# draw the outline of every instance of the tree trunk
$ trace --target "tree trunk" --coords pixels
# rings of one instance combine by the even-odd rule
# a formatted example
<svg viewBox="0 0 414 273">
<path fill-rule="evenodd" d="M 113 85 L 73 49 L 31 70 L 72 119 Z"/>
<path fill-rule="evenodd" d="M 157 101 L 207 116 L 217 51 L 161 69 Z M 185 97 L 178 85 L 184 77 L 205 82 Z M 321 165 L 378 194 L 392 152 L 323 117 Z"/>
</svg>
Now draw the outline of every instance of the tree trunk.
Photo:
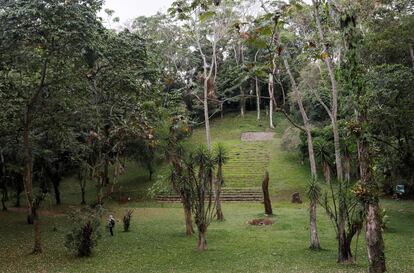
<svg viewBox="0 0 414 273">
<path fill-rule="evenodd" d="M 413 46 L 410 44 L 409 46 L 411 59 L 413 68 L 414 68 L 414 53 Z"/>
<path fill-rule="evenodd" d="M 104 174 L 103 181 L 103 185 L 106 186 L 109 184 L 109 159 L 107 154 L 105 154 L 104 167 L 104 171 L 103 176 Z M 108 133 L 109 135 L 109 132 Z"/>
<path fill-rule="evenodd" d="M 312 134 L 311 130 L 310 121 L 305 110 L 300 92 L 289 66 L 287 59 L 284 59 L 284 66 L 287 71 L 293 87 L 297 103 L 299 107 L 300 111 L 302 117 L 307 138 L 308 150 L 311 173 L 313 179 L 317 179 L 317 173 L 316 162 L 315 158 Z M 310 223 L 309 221 L 310 229 L 310 249 L 315 250 L 321 250 L 318 234 L 317 227 L 317 211 L 316 200 L 311 200 L 310 205 Z"/>
<path fill-rule="evenodd" d="M 207 245 L 206 236 L 206 230 L 202 229 L 204 230 L 199 230 L 198 242 L 198 246 L 197 247 L 199 251 L 204 251 L 208 249 Z"/>
<path fill-rule="evenodd" d="M 18 188 L 16 186 L 16 194 L 15 205 L 13 206 L 17 207 L 20 207 L 20 199 L 22 191 L 22 190 L 19 185 Z"/>
<path fill-rule="evenodd" d="M 208 82 L 209 78 L 207 77 L 207 73 L 205 70 L 204 75 L 205 76 L 204 83 L 204 97 L 203 101 L 204 109 L 204 118 L 205 124 L 206 136 L 207 146 L 210 151 L 212 147 L 211 140 L 211 136 L 209 120 L 209 116 L 208 99 Z"/>
<path fill-rule="evenodd" d="M 85 192 L 86 192 L 84 187 L 82 188 L 81 189 L 81 204 L 84 205 L 86 204 L 85 196 Z"/>
<path fill-rule="evenodd" d="M 365 202 L 366 219 L 365 220 L 365 230 L 366 244 L 368 252 L 369 268 L 369 273 L 381 273 L 386 271 L 384 248 L 384 243 L 382 235 L 379 202 L 377 194 L 378 186 L 374 180 L 372 174 L 371 163 L 369 155 L 367 140 L 360 136 L 358 143 L 358 153 L 360 170 L 361 180 L 366 190 L 373 196 L 369 196 Z M 359 120 L 360 124 L 366 124 L 366 113 L 360 113 Z"/>
<path fill-rule="evenodd" d="M 243 119 L 245 115 L 246 102 L 245 93 L 243 87 L 240 87 L 240 114 Z"/>
<path fill-rule="evenodd" d="M 60 177 L 54 177 L 52 182 L 54 189 L 56 204 L 59 205 L 61 204 L 61 199 L 59 187 L 60 183 Z"/>
<path fill-rule="evenodd" d="M 1 200 L 2 204 L 2 209 L 3 211 L 7 211 L 7 207 L 5 203 L 6 202 L 8 198 L 7 197 L 7 189 L 5 189 L 7 188 L 3 189 L 2 198 Z"/>
<path fill-rule="evenodd" d="M 339 238 L 338 251 L 338 263 L 347 264 L 352 263 L 354 262 L 351 251 L 351 247 L 352 237 L 348 239 L 346 236 L 345 231 L 343 233 L 339 233 L 338 235 L 340 239 Z"/>
<path fill-rule="evenodd" d="M 331 182 L 331 170 L 329 164 L 325 161 L 323 161 L 322 163 L 324 178 L 325 176 L 325 180 L 329 185 Z"/>
<path fill-rule="evenodd" d="M 317 206 L 316 200 L 311 200 L 310 203 L 310 249 L 313 250 L 319 250 L 321 249 L 318 235 L 317 228 Z"/>
<path fill-rule="evenodd" d="M 381 226 L 380 219 L 380 209 L 378 203 L 371 203 L 366 205 L 366 209 L 367 213 L 366 218 L 366 230 L 365 228 L 366 235 L 366 242 L 368 251 L 369 269 L 369 273 L 379 273 L 386 272 L 385 258 L 384 249 L 384 244 L 382 236 Z"/>
<path fill-rule="evenodd" d="M 149 163 L 147 167 L 149 174 L 149 180 L 152 181 L 154 171 L 153 167 L 151 163 Z"/>
<path fill-rule="evenodd" d="M 323 53 L 322 57 L 327 67 L 330 80 L 331 84 L 332 95 L 331 100 L 331 111 L 330 116 L 332 124 L 333 130 L 334 139 L 335 159 L 337 174 L 337 178 L 339 182 L 343 181 L 343 175 L 341 159 L 340 141 L 337 121 L 338 101 L 338 92 L 337 83 L 335 77 L 334 72 L 328 50 L 326 44 L 324 40 L 324 35 L 320 20 L 319 13 L 319 3 L 316 2 L 316 0 L 312 0 L 314 7 L 315 15 L 315 19 L 318 31 L 320 42 L 323 49 Z"/>
<path fill-rule="evenodd" d="M 103 203 L 103 194 L 102 190 L 103 190 L 104 177 L 101 177 L 101 175 L 99 175 L 96 187 L 97 187 L 97 199 L 96 203 L 100 205 L 104 204 Z"/>
<path fill-rule="evenodd" d="M 344 171 L 345 181 L 350 182 L 351 180 L 351 159 L 348 153 L 344 157 L 344 165 L 343 167 Z"/>
<path fill-rule="evenodd" d="M 37 213 L 37 209 L 33 207 L 32 208 L 32 215 L 34 227 L 34 236 L 35 238 L 33 254 L 38 254 L 42 253 L 41 238 L 40 222 Z"/>
<path fill-rule="evenodd" d="M 257 116 L 257 120 L 260 120 L 261 115 L 260 102 L 260 93 L 258 79 L 259 78 L 255 77 L 256 96 L 256 100 Z"/>
<path fill-rule="evenodd" d="M 270 72 L 269 74 L 269 79 L 268 83 L 269 95 L 270 100 L 269 101 L 269 127 L 273 129 L 274 127 L 275 129 L 273 122 L 273 107 L 274 89 L 274 85 L 273 76 Z"/>
<path fill-rule="evenodd" d="M 334 137 L 335 158 L 335 159 L 337 175 L 337 178 L 339 182 L 342 182 L 343 180 L 343 172 L 341 156 L 340 142 L 339 131 L 337 123 L 336 116 L 335 116 L 334 120 L 332 120 L 333 133 Z"/>
<path fill-rule="evenodd" d="M 216 181 L 215 202 L 216 200 L 216 216 L 218 221 L 224 221 L 224 216 L 222 211 L 221 200 L 221 190 L 222 192 L 221 185 L 221 180 L 220 182 L 218 178 Z"/>
<path fill-rule="evenodd" d="M 186 231 L 186 235 L 189 236 L 193 235 L 194 233 L 192 218 L 191 208 L 186 204 L 183 202 L 184 213 L 185 217 Z"/>
<path fill-rule="evenodd" d="M 269 191 L 269 174 L 267 170 L 265 173 L 265 175 L 262 184 L 263 197 L 264 199 L 265 214 L 270 215 L 274 214 L 273 213 L 272 209 L 270 196 Z"/>
</svg>

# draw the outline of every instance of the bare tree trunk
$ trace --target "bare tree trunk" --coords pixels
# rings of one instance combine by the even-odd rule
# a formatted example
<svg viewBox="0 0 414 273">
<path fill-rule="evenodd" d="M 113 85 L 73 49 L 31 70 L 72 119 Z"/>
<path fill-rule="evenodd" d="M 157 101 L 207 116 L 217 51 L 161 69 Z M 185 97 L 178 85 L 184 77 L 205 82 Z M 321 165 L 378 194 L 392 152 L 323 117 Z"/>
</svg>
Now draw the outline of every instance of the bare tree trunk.
<svg viewBox="0 0 414 273">
<path fill-rule="evenodd" d="M 37 209 L 33 207 L 32 209 L 32 213 L 34 228 L 34 238 L 35 236 L 34 248 L 33 253 L 36 254 L 42 253 L 41 238 L 40 222 L 38 218 L 37 211 L 36 211 Z"/>
<path fill-rule="evenodd" d="M 321 249 L 318 235 L 317 228 L 317 204 L 316 200 L 311 200 L 310 203 L 310 249 L 313 250 L 319 250 Z"/>
<path fill-rule="evenodd" d="M 24 145 L 25 155 L 24 178 L 24 184 L 25 192 L 27 200 L 28 212 L 28 216 L 27 216 L 29 224 L 33 224 L 32 214 L 33 198 L 32 178 L 33 170 L 32 171 L 33 165 L 32 152 L 30 142 L 30 123 L 31 125 L 30 118 L 30 111 L 28 108 L 26 111 L 26 120 L 24 128 Z"/>
<path fill-rule="evenodd" d="M 315 158 L 312 134 L 311 130 L 310 121 L 304 107 L 302 97 L 298 87 L 296 81 L 291 72 L 289 64 L 287 60 L 288 59 L 284 59 L 284 66 L 287 71 L 293 87 L 297 103 L 299 107 L 300 111 L 302 117 L 307 138 L 308 150 L 311 172 L 312 178 L 315 179 L 317 178 L 317 173 L 316 162 Z M 317 228 L 317 213 L 316 200 L 311 200 L 310 205 L 310 249 L 315 250 L 320 250 L 320 245 Z"/>
<path fill-rule="evenodd" d="M 256 95 L 256 100 L 257 116 L 257 120 L 260 120 L 261 116 L 260 101 L 260 93 L 258 79 L 259 78 L 255 77 L 255 81 Z"/>
<path fill-rule="evenodd" d="M 245 116 L 246 102 L 245 94 L 244 89 L 243 87 L 240 87 L 240 112 L 242 119 Z"/>
<path fill-rule="evenodd" d="M 379 212 L 380 214 L 380 209 L 378 203 L 370 203 L 366 205 L 367 216 L 366 214 L 366 228 L 365 232 L 368 252 L 369 268 L 369 273 L 379 273 L 386 272 L 385 258 L 384 249 L 384 244 L 382 236 L 381 226 Z"/>
<path fill-rule="evenodd" d="M 320 3 L 315 0 L 312 0 L 315 10 L 315 19 L 318 31 L 320 42 L 322 46 L 323 50 L 322 57 L 326 65 L 331 83 L 332 94 L 331 101 L 331 112 L 330 116 L 332 124 L 333 130 L 334 139 L 335 159 L 337 174 L 337 178 L 339 182 L 343 181 L 343 174 L 341 158 L 339 131 L 337 122 L 338 100 L 338 91 L 337 84 L 328 50 L 324 40 L 324 35 L 320 20 L 319 9 Z"/>
<path fill-rule="evenodd" d="M 325 180 L 329 185 L 331 182 L 331 170 L 329 165 L 325 160 L 323 163 L 322 161 L 323 172 L 325 179 Z"/>
<path fill-rule="evenodd" d="M 217 182 L 216 185 L 216 191 L 215 195 L 216 205 L 216 216 L 218 221 L 224 221 L 224 217 L 221 204 L 221 190 L 222 192 L 221 186 L 219 182 Z"/>
<path fill-rule="evenodd" d="M 339 181 L 343 181 L 343 172 L 341 156 L 340 141 L 338 123 L 337 125 L 336 114 L 334 120 L 332 120 L 333 133 L 334 137 L 335 159 L 337 175 L 338 182 Z"/>
<path fill-rule="evenodd" d="M 365 233 L 369 264 L 369 273 L 381 273 L 386 271 L 384 248 L 384 243 L 382 235 L 379 202 L 376 192 L 378 190 L 378 186 L 373 177 L 372 172 L 367 140 L 360 136 L 358 143 L 358 153 L 360 170 L 361 180 L 364 186 L 372 195 L 365 202 L 366 219 L 365 220 Z M 360 125 L 366 123 L 365 113 L 361 113 L 358 119 L 359 119 Z"/>
<path fill-rule="evenodd" d="M 411 59 L 413 68 L 414 68 L 414 51 L 412 45 L 410 44 L 409 46 Z"/>
<path fill-rule="evenodd" d="M 186 235 L 189 236 L 193 235 L 194 233 L 194 231 L 192 219 L 191 207 L 190 207 L 186 204 L 183 202 L 184 213 L 185 217 L 186 231 Z"/>
<path fill-rule="evenodd" d="M 61 204 L 61 199 L 59 185 L 60 187 L 60 178 L 59 176 L 54 174 L 52 179 L 54 180 L 52 182 L 55 194 L 55 196 L 56 204 L 59 205 Z"/>
<path fill-rule="evenodd" d="M 267 170 L 265 173 L 265 175 L 262 184 L 262 188 L 264 201 L 265 213 L 267 215 L 272 215 L 273 213 L 272 209 L 270 196 L 269 191 L 269 174 Z"/>
<path fill-rule="evenodd" d="M 85 193 L 85 189 L 83 186 L 81 189 L 81 204 L 84 205 L 86 204 Z"/>
<path fill-rule="evenodd" d="M 273 107 L 274 89 L 274 85 L 273 74 L 271 73 L 269 73 L 269 79 L 268 83 L 269 97 L 270 98 L 269 103 L 269 127 L 273 129 L 274 127 L 275 129 L 273 122 Z"/>
<path fill-rule="evenodd" d="M 103 185 L 106 186 L 109 184 L 109 159 L 107 154 L 105 154 L 104 165 L 103 181 Z"/>
<path fill-rule="evenodd" d="M 338 263 L 344 263 L 342 264 L 352 263 L 354 262 L 351 251 L 351 247 L 352 237 L 349 240 L 346 236 L 345 231 L 344 232 L 337 235 L 341 237 L 340 241 L 339 239 L 338 250 Z"/>
<path fill-rule="evenodd" d="M 198 250 L 200 251 L 204 251 L 208 249 L 207 245 L 206 236 L 206 230 L 202 228 L 199 229 L 198 244 Z"/>
<path fill-rule="evenodd" d="M 37 216 L 35 212 L 34 204 L 33 191 L 33 162 L 32 147 L 30 139 L 30 133 L 32 125 L 34 108 L 38 101 L 43 90 L 45 83 L 47 67 L 47 60 L 44 60 L 42 65 L 41 76 L 40 82 L 37 89 L 35 93 L 26 107 L 23 128 L 23 142 L 25 162 L 24 163 L 24 187 L 27 200 L 28 212 L 28 224 L 34 223 L 34 253 L 41 253 L 42 251 L 41 245 L 40 228 L 40 223 Z"/>
<path fill-rule="evenodd" d="M 206 136 L 207 146 L 210 151 L 212 147 L 211 140 L 211 136 L 209 118 L 208 98 L 208 83 L 209 77 L 208 79 L 206 69 L 205 67 L 204 77 L 205 75 L 204 84 L 204 97 L 203 101 L 204 109 L 204 116 L 205 126 Z"/>
<path fill-rule="evenodd" d="M 351 159 L 349 155 L 350 154 L 345 154 L 344 157 L 344 168 L 343 166 L 344 171 L 345 181 L 350 182 L 351 178 Z"/>
<path fill-rule="evenodd" d="M 5 186 L 2 193 L 1 204 L 2 202 L 2 209 L 3 211 L 7 211 L 7 207 L 5 202 L 6 202 L 8 198 L 7 189 Z"/>
</svg>

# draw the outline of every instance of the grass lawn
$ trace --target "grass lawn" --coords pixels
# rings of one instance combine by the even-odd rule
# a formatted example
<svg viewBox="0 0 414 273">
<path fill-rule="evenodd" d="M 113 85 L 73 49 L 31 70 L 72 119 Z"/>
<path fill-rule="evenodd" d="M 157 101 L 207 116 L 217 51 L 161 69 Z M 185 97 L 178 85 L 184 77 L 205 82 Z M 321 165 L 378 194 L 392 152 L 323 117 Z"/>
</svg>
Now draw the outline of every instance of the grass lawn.
<svg viewBox="0 0 414 273">
<path fill-rule="evenodd" d="M 135 210 L 130 232 L 126 233 L 122 232 L 121 223 L 118 223 L 115 236 L 111 238 L 105 229 L 93 256 L 89 258 L 76 258 L 63 247 L 64 237 L 69 229 L 66 218 L 62 216 L 50 217 L 42 217 L 42 230 L 44 249 L 44 255 L 34 256 L 29 254 L 32 248 L 32 227 L 24 224 L 24 214 L 8 213 L 1 212 L 0 238 L 1 238 L 0 272 L 316 272 L 366 272 L 367 264 L 363 236 L 359 238 L 358 261 L 356 265 L 336 265 L 336 243 L 331 225 L 326 216 L 320 210 L 319 229 L 323 251 L 315 252 L 308 250 L 307 205 L 293 205 L 281 202 L 275 205 L 275 225 L 268 227 L 253 227 L 246 224 L 249 219 L 261 217 L 262 205 L 241 203 L 235 204 L 224 203 L 225 223 L 212 223 L 207 234 L 209 248 L 208 252 L 200 253 L 196 250 L 196 236 L 186 237 L 184 233 L 183 212 L 179 205 L 171 205 L 145 204 L 130 204 Z M 403 202 L 387 201 L 383 203 L 390 213 L 390 229 L 385 234 L 387 261 L 389 272 L 414 272 L 414 229 L 414 202 L 408 201 Z M 125 207 L 113 206 L 109 209 L 119 219 L 124 211 Z M 57 231 L 53 231 L 53 227 L 57 227 Z"/>
<path fill-rule="evenodd" d="M 250 227 L 246 222 L 254 218 L 263 217 L 263 205 L 259 203 L 224 203 L 223 208 L 226 221 L 221 223 L 215 222 L 209 227 L 207 234 L 209 250 L 203 253 L 196 251 L 197 236 L 185 237 L 183 211 L 180 204 L 158 204 L 147 199 L 146 192 L 151 183 L 144 170 L 131 162 L 128 166 L 128 173 L 121 178 L 120 191 L 131 196 L 133 201 L 126 205 L 119 205 L 115 202 L 107 202 L 105 218 L 110 212 L 120 219 L 127 208 L 134 208 L 131 231 L 127 233 L 122 232 L 122 224 L 118 221 L 115 237 L 110 237 L 106 228 L 102 228 L 102 237 L 91 258 L 77 258 L 64 247 L 64 239 L 71 226 L 63 212 L 80 202 L 79 187 L 75 179 L 69 178 L 62 183 L 63 203 L 59 208 L 53 205 L 52 199 L 44 203 L 43 214 L 41 218 L 44 253 L 36 256 L 30 254 L 33 243 L 33 227 L 25 224 L 25 214 L 16 212 L 0 212 L 0 272 L 190 272 L 316 272 L 366 272 L 367 260 L 363 234 L 359 238 L 357 263 L 353 265 L 336 265 L 336 239 L 331 223 L 322 210 L 319 210 L 318 219 L 319 234 L 324 251 L 314 252 L 308 250 L 308 216 L 307 203 L 292 206 L 288 201 L 293 191 L 298 191 L 303 195 L 309 176 L 307 166 L 300 165 L 297 155 L 280 150 L 281 136 L 287 125 L 278 115 L 275 119 L 277 126 L 274 140 L 258 143 L 240 142 L 240 133 L 248 131 L 269 131 L 266 121 L 256 122 L 254 113 L 249 113 L 244 120 L 235 116 L 212 122 L 213 142 L 222 142 L 228 149 L 230 160 L 225 170 L 226 187 L 259 187 L 265 169 L 269 170 L 273 203 L 275 215 L 275 225 L 266 227 Z M 382 204 L 388 211 L 390 223 L 385 235 L 388 272 L 414 272 L 414 201 L 383 200 Z M 204 143 L 204 131 L 197 128 L 187 145 Z M 92 202 L 95 198 L 93 185 L 88 185 L 87 201 Z"/>
</svg>

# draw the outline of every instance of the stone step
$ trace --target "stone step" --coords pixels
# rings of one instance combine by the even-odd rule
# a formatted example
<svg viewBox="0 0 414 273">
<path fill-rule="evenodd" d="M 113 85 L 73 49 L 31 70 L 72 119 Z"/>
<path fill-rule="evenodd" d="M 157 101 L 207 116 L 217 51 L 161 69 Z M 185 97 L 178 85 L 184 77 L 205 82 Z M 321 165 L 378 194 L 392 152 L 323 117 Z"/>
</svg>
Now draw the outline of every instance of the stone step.
<svg viewBox="0 0 414 273">
<path fill-rule="evenodd" d="M 223 188 L 221 195 L 221 201 L 226 202 L 236 202 L 251 201 L 255 201 L 259 202 L 263 200 L 262 192 L 260 188 Z M 180 202 L 181 200 L 179 195 L 175 194 L 167 194 L 163 195 L 159 195 L 155 198 L 157 202 Z"/>
<path fill-rule="evenodd" d="M 221 201 L 224 202 L 262 202 L 264 198 L 260 197 L 252 198 L 234 197 L 235 198 L 221 198 Z M 163 198 L 156 198 L 156 201 L 160 203 L 177 203 L 181 202 L 180 198 L 167 198 L 169 199 Z"/>
</svg>

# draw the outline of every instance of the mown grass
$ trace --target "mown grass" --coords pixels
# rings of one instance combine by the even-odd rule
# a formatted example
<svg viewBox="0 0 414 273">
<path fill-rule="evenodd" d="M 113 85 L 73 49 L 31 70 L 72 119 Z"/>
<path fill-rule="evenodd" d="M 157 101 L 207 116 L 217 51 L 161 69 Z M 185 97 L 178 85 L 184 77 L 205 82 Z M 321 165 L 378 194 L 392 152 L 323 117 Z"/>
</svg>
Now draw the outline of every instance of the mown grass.
<svg viewBox="0 0 414 273">
<path fill-rule="evenodd" d="M 318 215 L 318 226 L 323 251 L 315 252 L 308 250 L 308 214 L 307 203 L 292 205 L 288 201 L 292 192 L 299 191 L 303 196 L 309 176 L 307 166 L 300 165 L 298 156 L 280 149 L 281 136 L 287 125 L 278 115 L 275 119 L 275 137 L 271 142 L 249 143 L 239 141 L 241 133 L 248 131 L 267 131 L 267 121 L 256 122 L 254 114 L 248 114 L 244 119 L 234 116 L 212 122 L 213 142 L 222 142 L 229 150 L 231 166 L 225 169 L 227 187 L 242 187 L 259 186 L 265 167 L 269 170 L 275 217 L 275 225 L 268 227 L 252 227 L 245 223 L 250 219 L 263 217 L 263 208 L 261 203 L 223 203 L 226 221 L 221 223 L 215 222 L 210 226 L 207 235 L 209 250 L 203 253 L 196 251 L 197 236 L 188 237 L 184 235 L 183 211 L 180 204 L 158 204 L 148 200 L 147 190 L 151 183 L 145 170 L 132 163 L 128 163 L 128 173 L 120 179 L 121 192 L 130 195 L 133 201 L 126 205 L 118 205 L 114 200 L 106 204 L 105 218 L 110 212 L 120 219 L 127 208 L 134 208 L 131 232 L 123 233 L 120 221 L 116 227 L 116 236 L 110 237 L 106 229 L 102 227 L 103 236 L 91 258 L 77 258 L 64 247 L 64 238 L 71 226 L 69 220 L 60 214 L 53 216 L 41 215 L 44 254 L 31 256 L 33 237 L 32 226 L 25 224 L 25 213 L 0 212 L 0 272 L 189 272 L 330 272 L 366 272 L 367 261 L 363 235 L 359 238 L 357 263 L 353 265 L 337 265 L 336 260 L 336 239 L 331 223 L 321 209 Z M 414 202 L 383 200 L 382 205 L 387 208 L 390 222 L 385 238 L 388 272 L 414 272 Z M 79 185 L 76 179 L 69 178 L 62 183 L 62 200 L 64 204 L 59 207 L 54 206 L 51 197 L 44 204 L 43 211 L 63 212 L 80 203 Z M 204 142 L 204 131 L 200 128 L 195 131 L 188 144 L 193 146 Z M 87 202 L 95 200 L 95 187 L 89 183 L 87 191 Z"/>
</svg>

